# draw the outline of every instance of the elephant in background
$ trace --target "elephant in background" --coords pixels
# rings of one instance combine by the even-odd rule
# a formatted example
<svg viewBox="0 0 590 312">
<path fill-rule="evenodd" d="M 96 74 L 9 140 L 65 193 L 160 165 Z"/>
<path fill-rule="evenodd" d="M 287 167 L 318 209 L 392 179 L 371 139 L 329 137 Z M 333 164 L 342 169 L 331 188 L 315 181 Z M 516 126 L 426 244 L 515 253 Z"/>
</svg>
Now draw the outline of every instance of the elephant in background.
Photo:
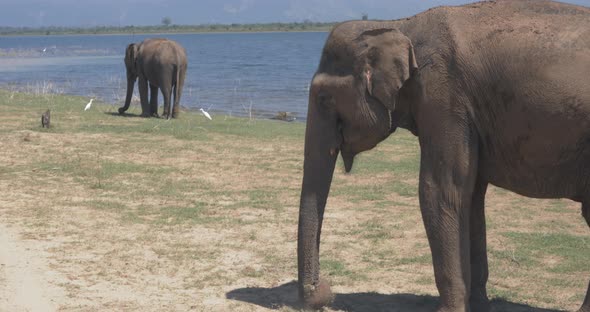
<svg viewBox="0 0 590 312">
<path fill-rule="evenodd" d="M 164 99 L 164 107 L 163 116 L 168 119 L 177 117 L 179 112 L 179 105 L 185 78 L 187 67 L 187 59 L 185 50 L 181 45 L 174 41 L 166 39 L 155 38 L 153 39 L 147 39 L 138 44 L 133 43 L 128 45 L 124 58 L 127 76 L 127 91 L 125 105 L 118 110 L 121 115 L 129 108 L 135 82 L 138 78 L 138 82 L 142 112 L 141 117 L 158 116 L 158 87 L 161 91 Z M 172 110 L 170 109 L 172 93 L 174 96 L 174 104 Z M 150 99 L 148 104 L 148 86 L 150 93 Z"/>
<path fill-rule="evenodd" d="M 581 203 L 582 216 L 590 227 L 590 45 L 590 8 L 542 0 L 498 0 L 453 7 L 439 7 L 406 19 L 394 21 L 351 21 L 335 26 L 325 43 L 318 68 L 311 82 L 305 139 L 304 168 L 300 202 L 298 233 L 298 277 L 299 295 L 305 307 L 318 308 L 329 303 L 332 296 L 329 284 L 320 277 L 319 250 L 324 211 L 338 154 L 342 155 L 346 172 L 351 171 L 355 154 L 371 149 L 402 126 L 418 137 L 420 146 L 419 202 L 432 256 L 436 285 L 440 294 L 438 312 L 489 312 L 490 308 L 486 287 L 488 276 L 484 203 L 487 186 L 492 184 L 529 197 L 542 198 L 566 198 Z M 579 312 L 590 312 L 589 288 Z"/>
</svg>

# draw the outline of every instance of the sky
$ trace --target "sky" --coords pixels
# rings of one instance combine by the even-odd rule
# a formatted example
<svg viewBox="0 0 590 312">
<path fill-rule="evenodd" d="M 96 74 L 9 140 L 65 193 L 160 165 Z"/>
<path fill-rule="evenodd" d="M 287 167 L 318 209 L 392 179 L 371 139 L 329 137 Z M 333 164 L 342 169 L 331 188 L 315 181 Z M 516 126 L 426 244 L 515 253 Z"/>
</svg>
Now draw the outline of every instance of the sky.
<svg viewBox="0 0 590 312">
<path fill-rule="evenodd" d="M 161 23 L 163 17 L 170 17 L 173 24 L 195 25 L 202 24 L 260 23 L 279 22 L 302 22 L 306 20 L 317 22 L 333 22 L 361 18 L 364 12 L 371 19 L 395 19 L 413 15 L 434 6 L 445 5 L 457 5 L 473 2 L 466 0 L 0 0 L 0 26 L 25 27 L 65 26 L 72 27 L 147 25 L 156 25 Z M 590 7 L 590 0 L 566 0 L 562 2 L 574 3 Z"/>
</svg>

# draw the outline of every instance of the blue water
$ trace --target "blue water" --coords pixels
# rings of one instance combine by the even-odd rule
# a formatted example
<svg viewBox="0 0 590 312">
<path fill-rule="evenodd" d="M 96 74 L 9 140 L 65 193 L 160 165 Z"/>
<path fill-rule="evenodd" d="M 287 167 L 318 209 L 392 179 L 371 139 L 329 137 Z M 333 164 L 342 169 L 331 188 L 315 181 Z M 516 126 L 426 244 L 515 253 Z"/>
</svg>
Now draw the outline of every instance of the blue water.
<svg viewBox="0 0 590 312">
<path fill-rule="evenodd" d="M 189 65 L 181 105 L 190 108 L 204 108 L 214 112 L 237 116 L 270 117 L 281 111 L 293 112 L 298 119 L 304 119 L 306 115 L 309 83 L 317 67 L 327 32 L 309 33 L 245 33 L 191 34 L 159 35 L 176 41 L 186 48 Z M 94 97 L 104 102 L 122 105 L 125 97 L 126 79 L 123 59 L 126 46 L 133 42 L 139 42 L 152 35 L 83 35 L 79 36 L 42 36 L 0 37 L 0 87 L 39 93 L 61 93 Z M 139 106 L 131 112 L 139 113 Z M 160 108 L 163 102 L 160 94 Z"/>
</svg>

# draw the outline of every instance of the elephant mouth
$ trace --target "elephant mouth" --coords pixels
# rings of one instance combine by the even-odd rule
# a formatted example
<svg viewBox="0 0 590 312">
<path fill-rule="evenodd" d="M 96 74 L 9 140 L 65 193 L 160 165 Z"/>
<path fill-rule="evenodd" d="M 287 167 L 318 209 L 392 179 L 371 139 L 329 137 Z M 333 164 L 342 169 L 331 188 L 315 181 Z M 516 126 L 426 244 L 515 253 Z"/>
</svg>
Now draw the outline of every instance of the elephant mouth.
<svg viewBox="0 0 590 312">
<path fill-rule="evenodd" d="M 355 153 L 345 147 L 343 147 L 341 151 L 342 158 L 344 163 L 345 172 L 348 173 L 350 172 L 353 166 L 354 161 Z"/>
</svg>

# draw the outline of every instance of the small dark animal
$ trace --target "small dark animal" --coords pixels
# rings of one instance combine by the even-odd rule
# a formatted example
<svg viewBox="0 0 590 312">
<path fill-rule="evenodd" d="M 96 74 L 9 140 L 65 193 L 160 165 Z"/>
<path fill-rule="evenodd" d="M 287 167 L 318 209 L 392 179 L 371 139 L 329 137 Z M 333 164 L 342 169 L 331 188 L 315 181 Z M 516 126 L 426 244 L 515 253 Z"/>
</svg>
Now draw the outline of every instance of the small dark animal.
<svg viewBox="0 0 590 312">
<path fill-rule="evenodd" d="M 44 113 L 42 114 L 41 119 L 41 123 L 43 128 L 49 128 L 50 126 L 50 111 L 49 109 Z"/>
</svg>

